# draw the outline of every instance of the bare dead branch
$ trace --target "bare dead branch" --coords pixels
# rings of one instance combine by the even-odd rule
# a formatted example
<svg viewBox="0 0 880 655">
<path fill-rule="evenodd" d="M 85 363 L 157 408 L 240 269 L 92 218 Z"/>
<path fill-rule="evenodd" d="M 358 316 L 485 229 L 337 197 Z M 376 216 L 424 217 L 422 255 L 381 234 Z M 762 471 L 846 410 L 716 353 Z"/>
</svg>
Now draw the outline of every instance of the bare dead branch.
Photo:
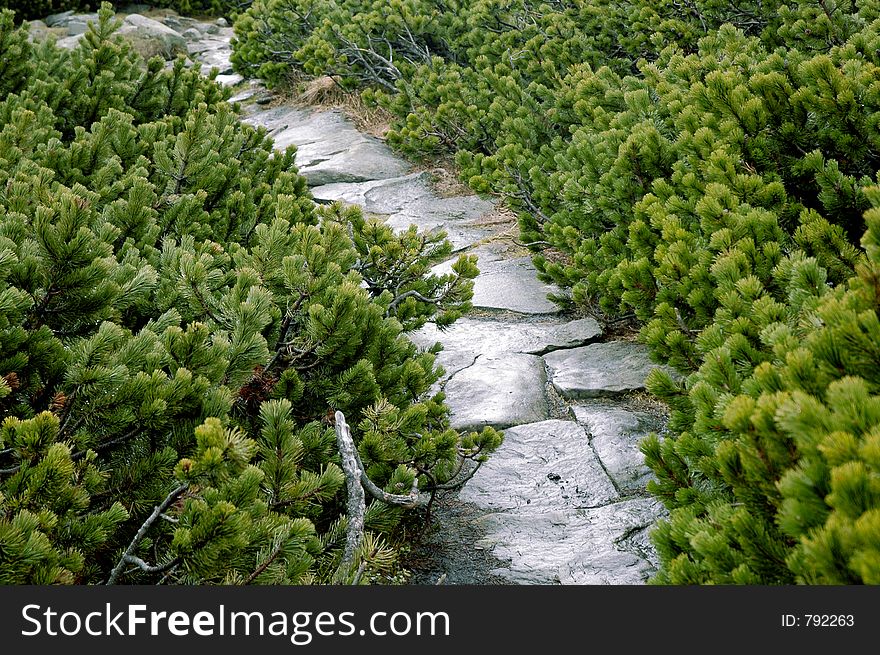
<svg viewBox="0 0 880 655">
<path fill-rule="evenodd" d="M 338 410 L 335 414 L 335 430 L 338 448 L 346 481 L 347 495 L 346 512 L 347 516 L 346 541 L 343 553 L 339 564 L 332 578 L 333 584 L 342 584 L 348 580 L 354 565 L 357 552 L 363 542 L 364 534 L 364 519 L 366 508 L 364 489 L 361 484 L 361 470 L 357 456 L 357 452 L 343 413 Z"/>
<path fill-rule="evenodd" d="M 168 494 L 161 504 L 155 507 L 152 513 L 144 522 L 128 546 L 126 550 L 112 571 L 106 585 L 114 585 L 123 568 L 126 563 L 137 563 L 132 555 L 134 551 L 145 536 L 152 524 L 171 506 L 173 502 L 189 488 L 189 483 L 182 483 Z"/>
<path fill-rule="evenodd" d="M 135 565 L 143 571 L 150 573 L 159 573 L 167 571 L 176 566 L 179 562 L 177 558 L 168 562 L 165 564 L 156 566 L 150 565 L 140 558 L 132 555 L 124 555 L 122 560 L 126 563 Z"/>
</svg>

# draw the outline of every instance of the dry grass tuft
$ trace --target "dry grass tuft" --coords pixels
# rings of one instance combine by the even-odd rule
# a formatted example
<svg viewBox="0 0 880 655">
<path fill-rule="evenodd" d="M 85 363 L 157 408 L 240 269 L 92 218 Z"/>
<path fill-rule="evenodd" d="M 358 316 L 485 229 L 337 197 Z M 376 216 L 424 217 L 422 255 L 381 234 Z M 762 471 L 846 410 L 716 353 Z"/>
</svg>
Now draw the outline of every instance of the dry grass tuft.
<svg viewBox="0 0 880 655">
<path fill-rule="evenodd" d="M 308 80 L 299 80 L 298 86 L 303 89 L 296 99 L 299 104 L 317 108 L 332 109 L 339 109 L 350 119 L 359 130 L 366 133 L 379 138 L 384 138 L 390 128 L 393 117 L 386 111 L 380 107 L 372 106 L 364 102 L 359 93 L 346 91 L 338 82 L 336 78 L 328 76 L 322 76 Z"/>
<path fill-rule="evenodd" d="M 303 91 L 300 94 L 298 100 L 303 104 L 314 106 L 336 106 L 341 104 L 346 93 L 332 76 L 321 76 L 305 82 Z"/>
</svg>

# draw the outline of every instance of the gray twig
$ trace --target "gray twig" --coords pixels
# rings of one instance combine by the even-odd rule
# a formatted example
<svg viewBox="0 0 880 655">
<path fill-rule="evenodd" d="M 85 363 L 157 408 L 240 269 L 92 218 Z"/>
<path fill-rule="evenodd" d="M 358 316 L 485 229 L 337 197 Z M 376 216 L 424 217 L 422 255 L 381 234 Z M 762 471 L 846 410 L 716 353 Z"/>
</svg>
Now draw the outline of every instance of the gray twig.
<svg viewBox="0 0 880 655">
<path fill-rule="evenodd" d="M 145 536 L 152 524 L 170 507 L 173 502 L 189 488 L 189 483 L 184 483 L 171 491 L 161 504 L 155 507 L 152 513 L 144 522 L 111 572 L 106 585 L 114 585 L 126 563 L 134 563 L 144 570 L 149 570 L 153 568 L 157 568 L 156 572 L 166 570 L 164 567 L 151 567 L 141 560 L 131 555 Z"/>
</svg>

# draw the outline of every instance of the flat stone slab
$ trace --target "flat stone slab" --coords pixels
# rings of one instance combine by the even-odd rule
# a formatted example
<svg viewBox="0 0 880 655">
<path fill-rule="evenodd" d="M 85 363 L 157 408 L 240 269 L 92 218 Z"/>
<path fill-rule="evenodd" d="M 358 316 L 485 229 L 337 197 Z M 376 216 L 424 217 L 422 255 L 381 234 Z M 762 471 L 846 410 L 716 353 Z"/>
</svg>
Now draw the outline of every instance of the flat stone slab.
<svg viewBox="0 0 880 655">
<path fill-rule="evenodd" d="M 460 370 L 448 380 L 444 388 L 447 404 L 450 408 L 450 426 L 458 430 L 479 430 L 486 426 L 501 428 L 543 420 L 549 417 L 549 407 L 545 394 L 546 372 L 542 359 L 536 356 L 512 353 L 500 355 L 477 357 L 473 364 Z"/>
<path fill-rule="evenodd" d="M 403 176 L 408 166 L 393 154 L 387 146 L 379 140 L 359 133 L 351 123 L 335 110 L 321 112 L 286 106 L 257 112 L 244 119 L 249 124 L 266 127 L 275 142 L 275 147 L 281 150 L 291 145 L 297 146 L 296 164 L 310 186 L 319 186 L 341 182 L 362 182 Z"/>
<path fill-rule="evenodd" d="M 601 403 L 595 403 L 588 405 L 575 406 L 571 408 L 576 420 L 590 435 L 592 446 L 602 463 L 604 468 L 614 481 L 618 489 L 625 494 L 646 494 L 645 486 L 652 477 L 652 471 L 644 464 L 644 457 L 639 448 L 639 443 L 650 433 L 663 431 L 664 423 L 661 418 L 645 412 L 637 412 Z"/>
<path fill-rule="evenodd" d="M 203 69 L 206 73 L 216 67 L 221 75 L 233 74 L 233 70 L 231 62 L 231 50 L 228 37 L 224 35 L 208 35 L 202 34 L 201 38 L 187 44 L 188 51 L 194 60 L 201 62 Z"/>
<path fill-rule="evenodd" d="M 650 371 L 659 366 L 650 360 L 647 348 L 641 344 L 617 341 L 613 342 L 592 344 L 578 348 L 559 350 L 543 355 L 550 369 L 552 382 L 555 388 L 564 396 L 570 399 L 607 397 L 645 388 L 645 380 Z"/>
<path fill-rule="evenodd" d="M 397 232 L 404 231 L 412 224 L 421 232 L 444 230 L 455 251 L 466 248 L 489 236 L 490 230 L 472 224 L 493 210 L 493 204 L 474 195 L 450 197 L 437 197 L 430 187 L 428 174 L 416 173 L 407 176 L 357 183 L 339 183 L 316 187 L 312 191 L 315 198 L 320 201 L 340 201 L 361 206 L 367 213 L 387 216 L 386 221 Z"/>
<path fill-rule="evenodd" d="M 242 75 L 235 73 L 231 73 L 233 74 L 219 75 L 215 78 L 217 82 L 222 86 L 235 86 L 243 81 L 244 79 Z"/>
<path fill-rule="evenodd" d="M 312 188 L 312 195 L 316 200 L 330 202 L 335 201 L 362 206 L 366 213 L 389 215 L 401 212 L 409 205 L 424 198 L 433 198 L 434 194 L 429 186 L 427 173 L 420 172 L 408 175 L 380 180 L 374 180 L 363 182 L 335 183 Z"/>
<path fill-rule="evenodd" d="M 618 493 L 591 447 L 585 429 L 573 421 L 547 420 L 540 422 L 516 426 L 505 430 L 503 443 L 460 492 L 459 499 L 492 510 L 510 510 L 518 508 L 537 513 L 570 508 L 602 506 L 617 498 Z"/>
<path fill-rule="evenodd" d="M 506 567 L 495 569 L 491 572 L 515 584 L 598 584 L 633 585 L 644 584 L 655 569 L 650 558 L 633 549 L 629 539 L 630 534 L 646 530 L 665 512 L 660 503 L 648 498 L 637 498 L 586 510 L 547 511 L 547 507 L 493 512 L 477 520 L 487 536 L 477 544 L 490 549 L 494 557 L 510 562 Z"/>
<path fill-rule="evenodd" d="M 560 348 L 571 348 L 586 344 L 602 335 L 602 328 L 595 319 L 587 318 L 564 322 L 557 319 L 525 322 L 502 321 L 464 317 L 442 332 L 434 324 L 428 324 L 408 335 L 411 340 L 422 348 L 429 348 L 439 341 L 444 349 L 437 355 L 437 363 L 443 366 L 448 376 L 471 364 L 478 354 L 493 355 L 511 352 L 539 355 Z"/>
<path fill-rule="evenodd" d="M 561 312 L 561 308 L 547 298 L 550 293 L 562 293 L 558 286 L 542 283 L 537 278 L 530 256 L 510 257 L 492 244 L 478 247 L 469 253 L 477 255 L 480 274 L 475 281 L 473 303 L 475 308 L 505 310 L 526 314 L 552 314 Z M 448 272 L 455 260 L 451 260 L 434 267 L 435 272 Z"/>
<path fill-rule="evenodd" d="M 490 236 L 492 232 L 487 228 L 477 226 L 473 223 L 494 209 L 492 204 L 475 196 L 459 196 L 446 198 L 441 197 L 423 198 L 404 207 L 402 211 L 388 217 L 387 222 L 395 231 L 402 231 L 414 224 L 420 232 L 445 231 L 455 253 L 470 247 Z"/>
</svg>

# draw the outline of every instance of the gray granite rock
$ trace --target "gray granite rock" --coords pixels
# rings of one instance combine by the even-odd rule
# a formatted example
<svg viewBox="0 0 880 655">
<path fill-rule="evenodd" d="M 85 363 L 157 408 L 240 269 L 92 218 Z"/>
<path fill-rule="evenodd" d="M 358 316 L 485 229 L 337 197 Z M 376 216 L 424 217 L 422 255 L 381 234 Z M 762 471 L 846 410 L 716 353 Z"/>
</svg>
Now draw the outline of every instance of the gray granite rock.
<svg viewBox="0 0 880 655">
<path fill-rule="evenodd" d="M 569 509 L 550 511 L 545 507 L 541 507 L 491 512 L 477 521 L 487 536 L 477 544 L 489 549 L 494 557 L 509 562 L 507 566 L 491 571 L 515 584 L 600 584 L 633 585 L 643 584 L 654 570 L 650 556 L 636 552 L 627 541 L 630 535 L 650 527 L 665 512 L 659 502 L 645 498 L 636 498 L 589 509 Z"/>
<path fill-rule="evenodd" d="M 659 417 L 643 412 L 635 412 L 605 403 L 588 404 L 571 407 L 575 418 L 590 434 L 592 446 L 606 470 L 622 493 L 627 494 L 646 494 L 645 485 L 652 476 L 652 471 L 644 464 L 644 457 L 639 448 L 639 444 L 650 432 L 660 432 L 664 427 L 663 422 Z"/>
<path fill-rule="evenodd" d="M 50 28 L 62 28 L 66 30 L 67 36 L 75 36 L 86 32 L 88 22 L 98 22 L 98 13 L 77 13 L 73 11 L 67 11 L 60 13 L 47 16 L 44 20 L 39 22 Z"/>
<path fill-rule="evenodd" d="M 74 36 L 86 33 L 88 29 L 88 22 L 97 22 L 97 15 L 93 18 L 85 16 L 76 16 L 75 18 L 67 22 L 65 26 L 67 31 L 67 36 Z"/>
<path fill-rule="evenodd" d="M 493 204 L 476 196 L 437 197 L 430 188 L 428 173 L 417 173 L 406 176 L 359 183 L 332 184 L 313 189 L 313 195 L 317 200 L 326 202 L 336 200 L 359 205 L 368 213 L 385 215 L 390 226 L 397 231 L 404 231 L 413 224 L 421 231 L 427 232 L 444 230 L 455 251 L 466 248 L 487 237 L 491 232 L 475 223 L 493 209 Z"/>
<path fill-rule="evenodd" d="M 72 10 L 67 11 L 49 15 L 43 20 L 48 27 L 63 27 L 76 13 Z"/>
<path fill-rule="evenodd" d="M 81 38 L 83 38 L 84 34 L 77 34 L 79 35 L 70 36 L 59 39 L 56 41 L 56 45 L 60 48 L 71 50 L 75 48 L 78 44 Z"/>
<path fill-rule="evenodd" d="M 540 332 L 536 334 L 536 344 L 523 352 L 536 354 L 545 354 L 560 349 L 579 347 L 602 336 L 603 332 L 602 328 L 595 319 L 589 317 L 565 322 L 560 324 L 549 325 L 545 328 L 539 328 Z"/>
<path fill-rule="evenodd" d="M 225 18 L 221 17 L 220 17 L 216 19 L 215 24 L 219 27 L 220 27 L 224 28 L 229 26 L 228 22 Z"/>
<path fill-rule="evenodd" d="M 478 357 L 471 365 L 461 369 L 448 380 L 444 388 L 447 402 L 450 408 L 450 421 L 452 428 L 460 430 L 479 430 L 486 426 L 500 428 L 543 420 L 549 417 L 549 408 L 544 389 L 546 375 L 543 361 L 537 356 L 512 353 L 499 355 Z"/>
<path fill-rule="evenodd" d="M 493 207 L 491 203 L 476 196 L 461 196 L 447 198 L 436 197 L 423 199 L 408 205 L 400 212 L 388 217 L 387 222 L 395 230 L 405 230 L 411 225 L 415 225 L 419 231 L 429 232 L 444 231 L 455 253 L 470 247 L 491 235 L 490 230 L 474 223 L 491 211 Z"/>
<path fill-rule="evenodd" d="M 229 75 L 234 73 L 230 58 L 231 52 L 227 41 L 221 38 L 205 37 L 188 43 L 187 50 L 191 57 L 202 64 L 203 70 L 206 72 L 216 68 L 221 75 Z"/>
<path fill-rule="evenodd" d="M 242 82 L 244 79 L 242 75 L 235 73 L 230 74 L 219 75 L 215 78 L 218 83 L 222 86 L 234 86 Z"/>
<path fill-rule="evenodd" d="M 341 182 L 358 182 L 398 177 L 406 173 L 406 164 L 391 153 L 390 149 L 377 139 L 362 134 L 337 111 L 325 111 L 321 112 L 291 107 L 281 107 L 256 113 L 244 119 L 250 124 L 265 126 L 275 140 L 275 147 L 281 149 L 294 144 L 297 148 L 296 162 L 300 172 L 307 180 L 311 187 Z"/>
<path fill-rule="evenodd" d="M 250 86 L 239 91 L 230 98 L 228 102 L 235 103 L 242 103 L 252 98 L 263 91 L 259 86 L 251 84 Z"/>
<path fill-rule="evenodd" d="M 358 205 L 370 214 L 383 214 L 388 216 L 402 212 L 408 206 L 421 200 L 434 198 L 434 194 L 429 186 L 427 173 L 414 173 L 400 177 L 394 177 L 381 180 L 370 180 L 366 182 L 343 182 L 316 187 L 311 191 L 316 200 L 322 200 L 326 202 L 337 201 L 352 205 Z"/>
<path fill-rule="evenodd" d="M 161 23 L 182 34 L 187 30 L 193 27 L 197 24 L 197 21 L 192 18 L 174 15 L 170 15 L 161 19 Z"/>
<path fill-rule="evenodd" d="M 592 398 L 614 396 L 625 392 L 645 389 L 645 379 L 650 371 L 657 366 L 650 360 L 647 348 L 640 344 L 629 342 L 610 342 L 591 344 L 583 347 L 556 351 L 543 355 L 550 368 L 553 385 L 566 398 Z"/>
<path fill-rule="evenodd" d="M 535 270 L 528 256 L 510 256 L 493 243 L 473 249 L 469 254 L 477 255 L 480 274 L 475 281 L 473 303 L 474 307 L 486 309 L 506 310 L 527 314 L 552 314 L 560 312 L 560 308 L 546 297 L 551 293 L 561 293 L 560 289 L 554 285 L 546 284 L 537 279 Z M 448 272 L 455 259 L 441 264 L 434 268 L 435 272 Z"/>
<path fill-rule="evenodd" d="M 419 200 L 434 197 L 428 183 L 428 175 L 424 173 L 415 173 L 404 176 L 363 182 L 345 183 L 337 183 L 314 187 L 312 193 L 315 199 L 328 202 L 335 201 L 362 206 L 365 212 L 374 214 L 391 215 L 401 212 L 409 205 Z"/>
<path fill-rule="evenodd" d="M 48 27 L 44 21 L 40 20 L 32 20 L 27 22 L 29 30 L 28 37 L 29 41 L 41 41 L 48 37 L 51 33 L 52 29 Z"/>
<path fill-rule="evenodd" d="M 131 42 L 135 50 L 147 59 L 158 54 L 168 60 L 174 59 L 178 54 L 187 54 L 187 42 L 178 32 L 158 21 L 143 16 L 139 14 L 131 14 L 124 17 L 123 24 L 116 33 Z"/>
<path fill-rule="evenodd" d="M 199 30 L 194 27 L 189 27 L 182 32 L 182 36 L 188 39 L 193 40 L 200 39 L 202 38 L 202 34 Z"/>
<path fill-rule="evenodd" d="M 570 348 L 583 345 L 602 335 L 602 329 L 594 319 L 588 318 L 562 322 L 557 319 L 523 322 L 462 317 L 443 332 L 431 323 L 409 334 L 410 339 L 420 347 L 429 348 L 439 341 L 444 349 L 438 354 L 437 363 L 443 366 L 449 376 L 472 362 L 478 354 L 495 355 L 506 353 L 540 354 L 560 348 Z"/>
<path fill-rule="evenodd" d="M 518 509 L 537 514 L 545 511 L 600 506 L 613 501 L 619 495 L 590 446 L 588 437 L 583 428 L 573 421 L 546 420 L 539 422 L 517 426 L 504 430 L 504 441 L 500 447 L 461 490 L 460 499 L 490 510 L 507 510 Z"/>
</svg>

